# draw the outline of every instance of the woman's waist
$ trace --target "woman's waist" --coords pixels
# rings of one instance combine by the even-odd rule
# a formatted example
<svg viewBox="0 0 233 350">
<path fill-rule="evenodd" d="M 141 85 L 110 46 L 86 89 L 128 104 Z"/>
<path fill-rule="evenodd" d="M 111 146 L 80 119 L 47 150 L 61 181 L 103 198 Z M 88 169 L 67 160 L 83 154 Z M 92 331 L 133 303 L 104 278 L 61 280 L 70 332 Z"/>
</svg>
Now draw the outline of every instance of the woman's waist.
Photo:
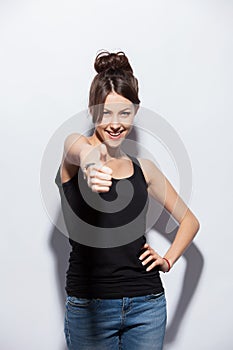
<svg viewBox="0 0 233 350">
<path fill-rule="evenodd" d="M 72 277 L 70 278 L 75 278 L 81 280 L 88 280 L 100 282 L 105 282 L 117 280 L 117 281 L 134 280 L 138 278 L 141 279 L 147 279 L 156 278 L 160 276 L 158 267 L 156 267 L 150 271 L 146 271 L 145 267 L 143 265 L 138 267 L 132 266 L 111 266 L 113 265 L 103 266 L 100 270 L 96 266 L 91 268 L 86 265 L 79 265 L 79 267 L 69 266 L 67 273 L 67 278 Z"/>
</svg>

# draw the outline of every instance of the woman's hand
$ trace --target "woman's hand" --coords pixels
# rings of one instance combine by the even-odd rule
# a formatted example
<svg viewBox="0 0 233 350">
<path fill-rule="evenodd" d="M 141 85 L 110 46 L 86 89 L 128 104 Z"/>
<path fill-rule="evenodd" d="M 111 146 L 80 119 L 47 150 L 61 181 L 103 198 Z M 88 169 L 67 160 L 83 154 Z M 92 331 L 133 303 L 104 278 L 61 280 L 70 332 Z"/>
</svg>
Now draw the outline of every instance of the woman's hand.
<svg viewBox="0 0 233 350">
<path fill-rule="evenodd" d="M 84 167 L 83 172 L 88 185 L 92 190 L 94 192 L 108 192 L 112 183 L 111 179 L 112 169 L 103 165 L 106 161 L 107 151 L 106 145 L 102 144 L 101 144 L 99 149 L 98 150 L 98 155 L 96 156 L 92 155 L 94 161 L 90 163 L 89 167 L 87 162 L 87 168 Z"/>
<path fill-rule="evenodd" d="M 168 265 L 167 261 L 156 252 L 152 249 L 148 243 L 147 243 L 140 249 L 147 248 L 147 249 L 139 258 L 140 260 L 143 260 L 143 261 L 142 264 L 145 265 L 149 262 L 149 261 L 154 260 L 147 268 L 146 271 L 149 271 L 156 266 L 160 266 L 159 267 L 162 272 L 167 272 L 170 270 L 170 266 Z M 144 260 L 143 259 L 146 257 L 148 257 Z"/>
</svg>

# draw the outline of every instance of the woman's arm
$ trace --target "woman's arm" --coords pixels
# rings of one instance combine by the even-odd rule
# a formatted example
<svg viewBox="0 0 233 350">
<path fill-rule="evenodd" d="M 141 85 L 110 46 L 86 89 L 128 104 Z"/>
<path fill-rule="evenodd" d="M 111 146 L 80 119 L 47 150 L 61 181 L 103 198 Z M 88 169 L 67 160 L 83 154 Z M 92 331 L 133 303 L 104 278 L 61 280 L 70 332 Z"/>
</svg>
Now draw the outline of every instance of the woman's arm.
<svg viewBox="0 0 233 350">
<path fill-rule="evenodd" d="M 106 162 L 107 149 L 105 144 L 100 144 L 96 146 L 93 146 L 86 137 L 80 134 L 73 133 L 66 138 L 64 143 L 63 162 L 72 165 L 80 166 L 87 181 L 88 186 L 95 192 L 104 192 L 109 191 L 109 189 L 112 184 L 111 179 L 112 169 L 104 165 Z M 88 169 L 86 168 L 88 163 Z"/>
<path fill-rule="evenodd" d="M 72 133 L 66 137 L 64 144 L 64 149 L 63 158 L 68 162 L 66 163 L 72 164 L 78 166 L 82 163 L 82 161 L 91 150 L 93 150 L 93 147 L 85 136 L 82 135 L 77 133 Z"/>
<path fill-rule="evenodd" d="M 174 240 L 170 247 L 164 256 L 168 261 L 172 268 L 174 264 L 184 252 L 190 244 L 200 228 L 200 224 L 198 220 L 175 190 L 168 180 L 152 161 L 145 159 L 139 159 L 148 184 L 148 193 L 164 206 L 166 208 L 179 224 L 179 228 L 177 232 Z M 161 270 L 165 272 L 169 269 L 167 262 L 162 258 L 147 244 L 145 248 L 149 247 L 149 251 L 144 252 L 141 256 L 143 258 L 150 253 L 155 260 L 155 262 L 149 266 L 152 268 L 157 265 L 161 265 Z M 146 263 L 151 260 L 149 257 L 147 262 Z"/>
</svg>

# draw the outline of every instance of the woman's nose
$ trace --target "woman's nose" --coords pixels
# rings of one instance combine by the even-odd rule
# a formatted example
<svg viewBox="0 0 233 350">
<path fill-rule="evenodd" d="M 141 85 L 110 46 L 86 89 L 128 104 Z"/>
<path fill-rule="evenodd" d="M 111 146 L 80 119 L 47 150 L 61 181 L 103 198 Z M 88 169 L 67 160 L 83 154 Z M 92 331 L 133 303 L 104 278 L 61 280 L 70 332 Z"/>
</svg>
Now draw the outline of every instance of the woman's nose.
<svg viewBox="0 0 233 350">
<path fill-rule="evenodd" d="M 119 116 L 115 114 L 114 116 L 114 113 L 111 117 L 110 122 L 110 124 L 114 126 L 115 129 L 117 126 L 120 126 L 120 120 Z"/>
</svg>

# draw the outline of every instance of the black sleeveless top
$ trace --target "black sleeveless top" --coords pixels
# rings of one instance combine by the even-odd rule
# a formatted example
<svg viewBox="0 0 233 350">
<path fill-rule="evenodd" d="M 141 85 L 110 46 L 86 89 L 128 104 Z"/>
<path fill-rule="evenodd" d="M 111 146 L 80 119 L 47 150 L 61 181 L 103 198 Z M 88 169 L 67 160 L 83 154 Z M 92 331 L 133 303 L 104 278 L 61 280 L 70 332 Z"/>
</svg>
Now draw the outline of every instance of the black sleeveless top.
<svg viewBox="0 0 233 350">
<path fill-rule="evenodd" d="M 66 291 L 67 295 L 86 298 L 116 298 L 140 296 L 152 293 L 159 293 L 164 291 L 158 267 L 154 267 L 149 271 L 145 270 L 153 260 L 143 266 L 139 258 L 146 248 L 141 249 L 146 242 L 145 232 L 146 228 L 146 215 L 148 207 L 148 199 L 147 184 L 137 158 L 128 155 L 133 164 L 134 172 L 131 177 L 120 179 L 112 178 L 112 185 L 109 191 L 104 193 L 92 192 L 83 178 L 82 169 L 78 168 L 77 174 L 62 185 L 59 166 L 55 181 L 59 190 L 63 215 L 72 249 L 70 253 L 69 266 L 66 275 Z M 111 209 L 111 203 L 118 204 Z M 82 242 L 91 242 L 86 245 Z M 123 202 L 116 201 L 121 198 Z"/>
</svg>

